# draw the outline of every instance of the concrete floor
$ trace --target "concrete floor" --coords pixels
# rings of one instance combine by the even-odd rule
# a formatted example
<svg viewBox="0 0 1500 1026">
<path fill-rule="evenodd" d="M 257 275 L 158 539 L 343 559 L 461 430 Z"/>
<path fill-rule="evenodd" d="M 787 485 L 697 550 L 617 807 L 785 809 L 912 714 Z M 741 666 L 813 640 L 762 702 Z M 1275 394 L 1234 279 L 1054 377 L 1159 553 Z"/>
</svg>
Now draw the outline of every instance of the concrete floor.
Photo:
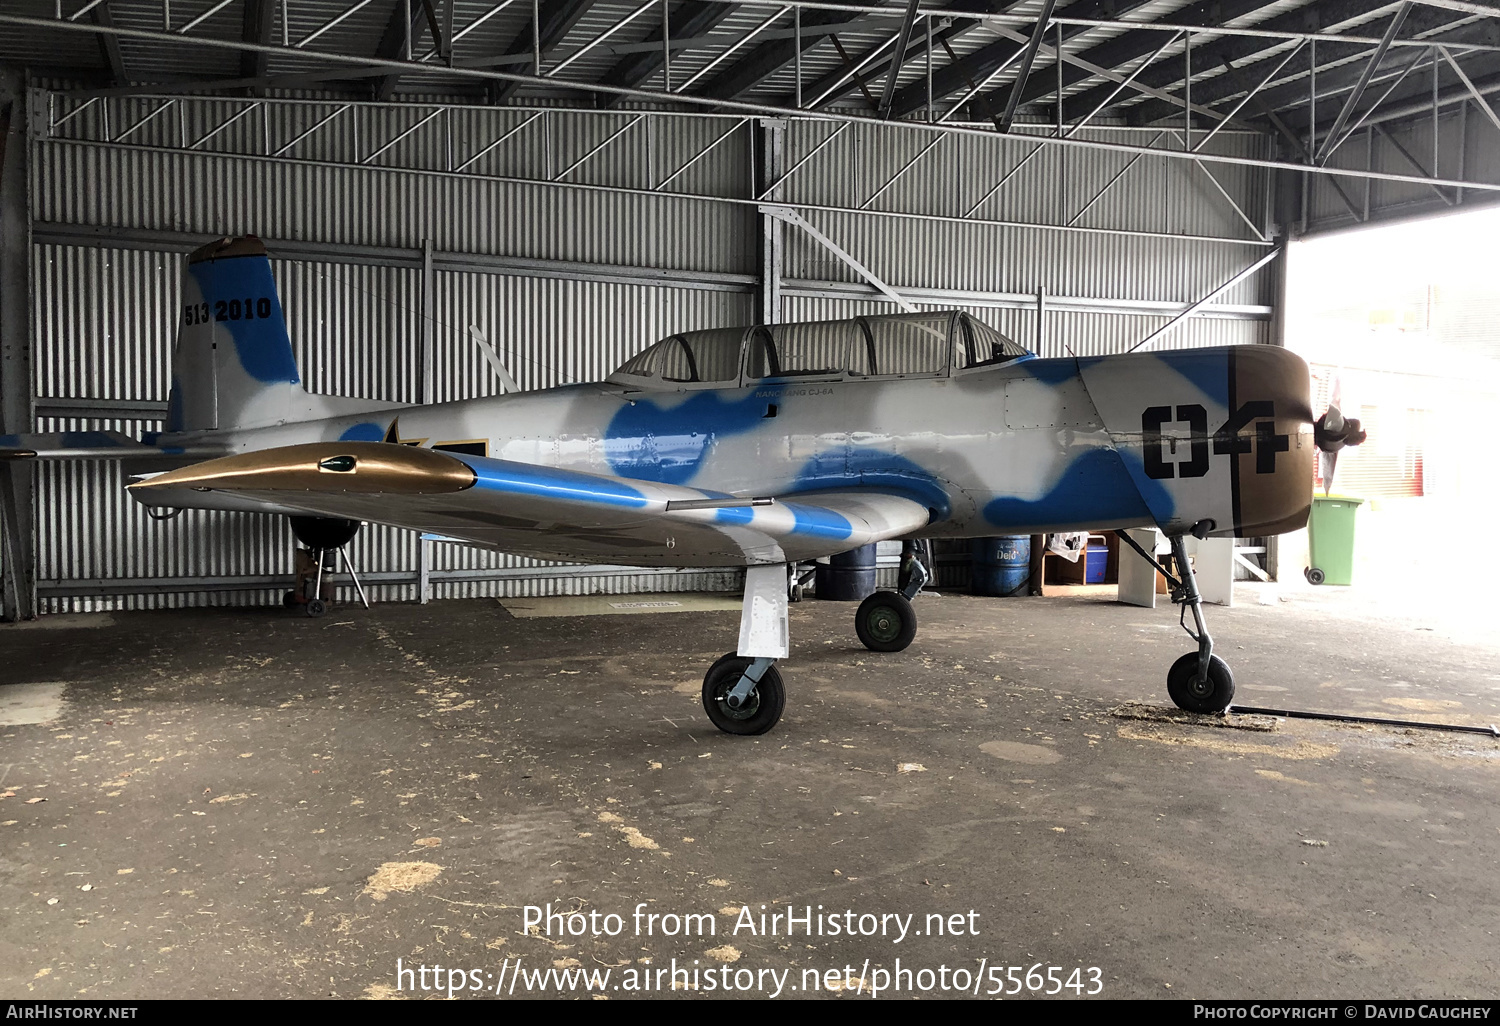
<svg viewBox="0 0 1500 1026">
<path fill-rule="evenodd" d="M 794 607 L 786 719 L 764 738 L 730 738 L 709 727 L 698 700 L 703 669 L 735 642 L 737 616 L 724 610 L 516 619 L 490 600 L 339 610 L 318 621 L 269 609 L 100 614 L 0 629 L 0 684 L 0 700 L 0 718 L 46 721 L 0 728 L 0 989 L 10 997 L 395 996 L 401 964 L 469 970 L 490 990 L 515 967 L 611 969 L 611 987 L 676 964 L 775 990 L 765 970 L 790 971 L 783 994 L 805 994 L 804 970 L 840 970 L 819 985 L 848 999 L 863 971 L 915 969 L 1057 966 L 1090 989 L 1095 966 L 1106 997 L 1495 997 L 1500 959 L 1500 739 L 1284 720 L 1271 732 L 1115 716 L 1126 701 L 1165 706 L 1165 668 L 1188 647 L 1172 608 L 1123 608 L 1106 588 L 1035 601 L 923 596 L 918 641 L 905 653 L 878 656 L 857 646 L 848 605 L 810 601 Z M 1208 611 L 1245 703 L 1500 724 L 1498 638 L 1419 600 L 1400 608 L 1333 588 L 1257 595 L 1244 588 L 1239 606 Z M 914 915 L 908 937 L 772 936 L 731 932 L 742 908 Z M 527 936 L 523 906 L 622 915 L 620 936 Z M 631 913 L 643 901 L 646 913 L 713 913 L 715 937 L 634 936 Z M 962 935 L 917 935 L 940 912 Z"/>
</svg>

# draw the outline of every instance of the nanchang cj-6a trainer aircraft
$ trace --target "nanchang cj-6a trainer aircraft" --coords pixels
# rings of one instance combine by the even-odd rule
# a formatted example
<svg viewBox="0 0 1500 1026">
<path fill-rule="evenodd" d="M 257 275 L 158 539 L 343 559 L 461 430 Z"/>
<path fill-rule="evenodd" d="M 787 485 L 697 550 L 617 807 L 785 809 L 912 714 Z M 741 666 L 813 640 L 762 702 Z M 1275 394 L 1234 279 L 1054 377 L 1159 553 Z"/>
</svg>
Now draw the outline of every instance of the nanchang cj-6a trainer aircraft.
<svg viewBox="0 0 1500 1026">
<path fill-rule="evenodd" d="M 1331 410 L 1313 423 L 1307 366 L 1285 349 L 1261 345 L 1083 358 L 1042 359 L 964 313 L 951 311 L 689 332 L 658 341 L 601 382 L 414 408 L 307 393 L 300 381 L 265 247 L 249 237 L 207 244 L 189 257 L 166 432 L 137 441 L 103 433 L 0 438 L 0 457 L 175 460 L 176 470 L 139 475 L 130 492 L 149 507 L 237 510 L 387 524 L 544 559 L 661 567 L 745 567 L 746 581 L 738 647 L 707 670 L 702 703 L 715 726 L 734 734 L 760 734 L 774 727 L 784 708 L 784 687 L 774 662 L 789 655 L 789 575 L 798 563 L 887 539 L 947 538 L 1155 526 L 1169 536 L 1174 557 L 1174 600 L 1193 613 L 1197 646 L 1168 673 L 1169 694 L 1184 709 L 1215 712 L 1230 706 L 1234 680 L 1207 632 L 1183 536 L 1274 534 L 1302 527 L 1310 509 L 1314 455 L 1363 440 L 1358 424 Z M 858 636 L 871 649 L 896 652 L 912 642 L 917 622 L 910 602 L 928 576 L 908 545 L 907 586 L 867 598 L 855 614 Z"/>
</svg>

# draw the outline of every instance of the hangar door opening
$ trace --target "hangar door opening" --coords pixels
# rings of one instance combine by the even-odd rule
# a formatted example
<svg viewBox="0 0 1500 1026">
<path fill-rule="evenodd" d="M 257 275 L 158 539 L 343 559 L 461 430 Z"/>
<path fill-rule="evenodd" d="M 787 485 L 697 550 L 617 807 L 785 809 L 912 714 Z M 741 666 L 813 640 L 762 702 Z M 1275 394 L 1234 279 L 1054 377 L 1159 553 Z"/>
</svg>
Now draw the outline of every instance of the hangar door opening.
<svg viewBox="0 0 1500 1026">
<path fill-rule="evenodd" d="M 1491 591 L 1499 542 L 1494 522 L 1500 498 L 1491 422 L 1500 399 L 1500 284 L 1493 275 L 1493 240 L 1500 229 L 1500 210 L 1490 209 L 1378 228 L 1311 237 L 1289 244 L 1286 345 L 1309 362 L 1315 414 L 1336 403 L 1346 416 L 1360 418 L 1369 436 L 1365 444 L 1340 452 L 1331 483 L 1317 478 L 1315 494 L 1361 498 L 1355 520 L 1352 585 L 1365 595 L 1422 600 L 1436 595 L 1459 596 L 1466 606 Z M 1307 530 L 1282 539 L 1283 580 L 1299 579 L 1302 568 L 1312 564 Z"/>
</svg>

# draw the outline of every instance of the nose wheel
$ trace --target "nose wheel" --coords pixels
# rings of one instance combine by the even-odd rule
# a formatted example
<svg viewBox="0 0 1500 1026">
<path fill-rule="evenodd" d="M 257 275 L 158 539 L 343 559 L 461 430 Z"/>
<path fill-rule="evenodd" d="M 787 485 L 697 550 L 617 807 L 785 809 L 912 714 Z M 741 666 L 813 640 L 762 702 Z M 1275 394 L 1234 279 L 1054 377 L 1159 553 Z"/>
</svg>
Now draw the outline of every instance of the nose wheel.
<svg viewBox="0 0 1500 1026">
<path fill-rule="evenodd" d="M 1213 643 L 1203 615 L 1201 595 L 1186 550 L 1185 535 L 1177 535 L 1170 538 L 1175 575 L 1165 569 L 1152 553 L 1146 552 L 1125 530 L 1117 535 L 1160 572 L 1172 585 L 1172 601 L 1181 607 L 1180 625 L 1198 645 L 1197 651 L 1187 653 L 1174 662 L 1167 676 L 1168 693 L 1174 703 L 1185 711 L 1208 714 L 1224 712 L 1230 708 L 1234 694 L 1233 676 L 1226 662 L 1213 653 Z M 1210 521 L 1194 525 L 1193 533 L 1200 538 L 1206 537 L 1213 527 Z M 1190 628 L 1185 621 L 1190 611 L 1195 625 Z"/>
<path fill-rule="evenodd" d="M 1199 675 L 1200 653 L 1190 652 L 1177 659 L 1169 671 L 1167 679 L 1169 695 L 1177 706 L 1187 711 L 1199 713 L 1218 713 L 1230 707 L 1234 693 L 1233 677 L 1229 667 L 1219 656 L 1209 656 L 1207 674 L 1200 680 Z"/>
</svg>

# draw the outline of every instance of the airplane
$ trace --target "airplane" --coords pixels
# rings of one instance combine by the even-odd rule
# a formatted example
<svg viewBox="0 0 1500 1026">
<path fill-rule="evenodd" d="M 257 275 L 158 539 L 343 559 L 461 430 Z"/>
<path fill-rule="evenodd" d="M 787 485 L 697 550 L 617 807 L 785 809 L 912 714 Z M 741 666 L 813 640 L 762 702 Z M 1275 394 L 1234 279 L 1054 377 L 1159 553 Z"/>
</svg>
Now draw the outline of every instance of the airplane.
<svg viewBox="0 0 1500 1026">
<path fill-rule="evenodd" d="M 871 651 L 900 651 L 912 643 L 918 624 L 911 602 L 930 576 L 914 540 L 1154 527 L 1169 538 L 1175 575 L 1122 532 L 1120 536 L 1169 578 L 1184 629 L 1198 646 L 1170 667 L 1167 692 L 1184 709 L 1208 714 L 1229 709 L 1235 692 L 1231 670 L 1215 651 L 1185 546 L 1185 536 L 1267 536 L 1303 527 L 1311 506 L 1314 456 L 1364 441 L 1358 422 L 1331 410 L 1314 420 L 1307 365 L 1282 347 L 1258 345 L 1044 359 L 962 311 L 948 310 L 683 332 L 653 343 L 602 381 L 416 407 L 311 394 L 301 384 L 265 245 L 249 236 L 212 241 L 187 258 L 166 430 L 137 440 L 102 432 L 0 437 L 0 459 L 125 459 L 133 498 L 156 510 L 219 509 L 287 515 L 305 545 L 342 545 L 363 522 L 375 522 L 541 559 L 648 567 L 745 568 L 739 644 L 707 670 L 701 695 L 708 718 L 725 733 L 756 736 L 774 728 L 785 708 L 785 687 L 776 663 L 789 655 L 789 596 L 798 564 L 883 540 L 903 539 L 906 584 L 865 598 L 855 614 L 857 635 Z"/>
</svg>

